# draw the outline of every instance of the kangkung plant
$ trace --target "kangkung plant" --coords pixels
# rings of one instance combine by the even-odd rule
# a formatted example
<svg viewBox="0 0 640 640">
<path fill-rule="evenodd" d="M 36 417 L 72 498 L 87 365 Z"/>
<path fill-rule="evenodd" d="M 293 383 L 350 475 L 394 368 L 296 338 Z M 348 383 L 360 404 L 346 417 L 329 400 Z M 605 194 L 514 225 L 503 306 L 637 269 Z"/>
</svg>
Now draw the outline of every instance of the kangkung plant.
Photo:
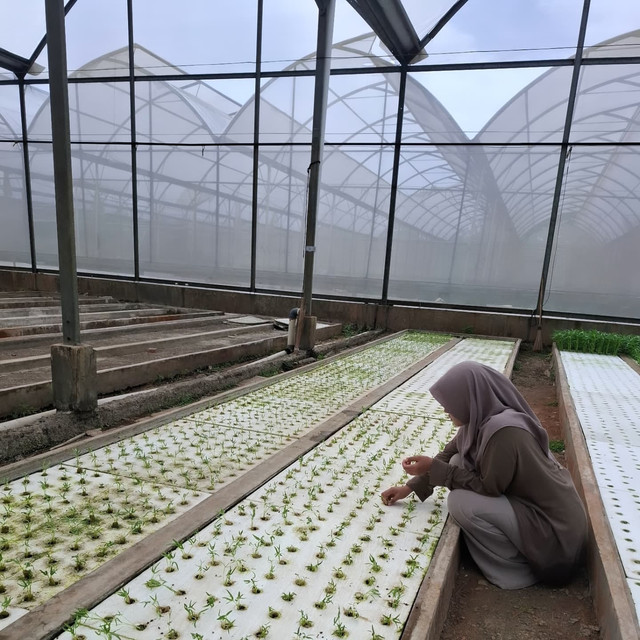
<svg viewBox="0 0 640 640">
<path fill-rule="evenodd" d="M 559 350 L 574 351 L 610 355 L 628 355 L 640 363 L 640 336 L 613 333 L 594 330 L 589 331 L 573 329 L 553 332 L 553 340 Z"/>
</svg>

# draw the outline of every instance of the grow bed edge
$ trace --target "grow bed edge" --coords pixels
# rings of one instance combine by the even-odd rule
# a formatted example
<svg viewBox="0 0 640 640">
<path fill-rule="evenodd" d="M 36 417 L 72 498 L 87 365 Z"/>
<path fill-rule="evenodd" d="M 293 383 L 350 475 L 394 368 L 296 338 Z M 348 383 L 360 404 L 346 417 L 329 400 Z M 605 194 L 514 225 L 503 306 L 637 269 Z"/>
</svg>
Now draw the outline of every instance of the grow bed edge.
<svg viewBox="0 0 640 640">
<path fill-rule="evenodd" d="M 587 562 L 591 592 L 603 640 L 636 640 L 640 635 L 640 631 L 633 602 L 626 581 L 612 532 L 604 511 L 604 507 L 579 419 L 572 398 L 566 373 L 559 350 L 554 343 L 552 353 L 556 379 L 559 410 L 565 442 L 565 452 L 568 468 L 585 507 L 589 525 L 589 535 L 587 551 Z"/>
</svg>

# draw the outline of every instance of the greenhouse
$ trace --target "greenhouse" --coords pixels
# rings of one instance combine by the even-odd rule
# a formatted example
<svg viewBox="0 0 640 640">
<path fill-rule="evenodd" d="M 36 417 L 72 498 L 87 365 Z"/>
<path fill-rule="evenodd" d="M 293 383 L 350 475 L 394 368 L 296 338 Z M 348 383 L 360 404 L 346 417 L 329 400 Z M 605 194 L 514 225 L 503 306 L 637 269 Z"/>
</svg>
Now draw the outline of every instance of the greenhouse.
<svg viewBox="0 0 640 640">
<path fill-rule="evenodd" d="M 534 410 L 560 466 L 568 468 L 589 524 L 583 571 L 550 608 L 551 637 L 639 637 L 640 416 L 640 5 L 634 0 L 554 2 L 543 0 L 187 0 L 24 0 L 3 3 L 0 40 L 0 483 L 0 639 L 320 638 L 448 640 L 458 637 L 511 637 L 498 626 L 510 618 L 500 590 L 467 555 L 466 531 L 448 510 L 448 484 L 423 502 L 412 496 L 389 506 L 379 495 L 389 485 L 407 480 L 402 460 L 415 452 L 434 459 L 457 433 L 428 389 L 458 365 L 473 361 L 507 376 Z M 472 602 L 488 616 L 482 628 L 463 623 L 468 565 L 489 600 Z"/>
</svg>

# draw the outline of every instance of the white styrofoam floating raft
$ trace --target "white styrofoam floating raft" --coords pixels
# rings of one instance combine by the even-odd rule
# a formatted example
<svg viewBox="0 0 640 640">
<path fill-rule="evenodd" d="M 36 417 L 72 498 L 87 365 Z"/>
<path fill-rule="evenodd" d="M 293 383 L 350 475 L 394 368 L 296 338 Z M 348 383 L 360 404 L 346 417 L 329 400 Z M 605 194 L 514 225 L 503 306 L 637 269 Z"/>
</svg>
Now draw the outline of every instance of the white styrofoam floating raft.
<svg viewBox="0 0 640 640">
<path fill-rule="evenodd" d="M 594 354 L 587 354 L 563 351 L 560 355 L 566 372 L 571 394 L 584 435 L 607 518 L 610 525 L 638 614 L 640 619 L 640 513 L 640 376 L 619 357 Z"/>
<path fill-rule="evenodd" d="M 15 616 L 43 602 L 93 570 L 122 550 L 129 547 L 202 501 L 208 494 L 157 485 L 131 478 L 96 472 L 71 464 L 62 464 L 5 484 L 0 491 L 0 584 L 3 588 L 0 601 L 10 615 L 0 619 L 0 628 L 13 621 Z"/>
<path fill-rule="evenodd" d="M 119 636 L 140 638 L 187 637 L 200 632 L 205 638 L 230 637 L 253 637 L 270 629 L 274 636 L 294 637 L 299 628 L 314 637 L 330 637 L 327 621 L 337 629 L 341 622 L 354 638 L 365 620 L 378 627 L 382 613 L 393 630 L 402 623 L 409 605 L 403 598 L 408 593 L 413 597 L 442 523 L 440 503 L 410 504 L 386 512 L 380 505 L 378 491 L 392 470 L 398 476 L 398 458 L 403 455 L 388 416 L 376 424 L 364 418 L 355 420 L 347 430 L 320 447 L 210 525 L 172 555 L 168 555 L 90 613 L 83 622 L 82 633 L 88 638 L 97 637 L 106 620 Z M 428 425 L 414 417 L 412 426 L 405 420 L 396 429 L 408 430 L 414 437 Z M 387 598 L 393 598 L 393 606 L 382 607 Z M 415 557 L 411 564 L 402 563 L 404 558 Z M 430 515 L 434 521 L 425 527 Z M 346 602 L 344 592 L 351 594 Z"/>
<path fill-rule="evenodd" d="M 78 462 L 85 468 L 118 474 L 126 474 L 130 477 L 171 486 L 196 490 L 213 491 L 292 441 L 291 437 L 260 432 L 245 428 L 229 427 L 204 421 L 201 414 L 180 419 L 82 456 Z"/>
<path fill-rule="evenodd" d="M 409 332 L 311 370 L 274 383 L 123 441 L 116 446 L 104 447 L 82 457 L 79 463 L 91 469 L 122 473 L 174 486 L 211 491 L 218 489 L 244 471 L 285 446 L 295 437 L 302 435 L 360 396 L 398 374 L 448 341 L 449 336 Z"/>
<path fill-rule="evenodd" d="M 476 360 L 503 372 L 513 348 L 513 342 L 494 340 L 486 340 L 471 338 L 458 343 L 446 356 L 439 358 L 429 366 L 429 379 L 435 381 L 452 366 L 452 357 L 457 363 L 466 360 Z M 421 376 L 417 375 L 377 403 L 375 409 L 383 411 L 399 411 L 405 413 L 415 413 L 422 415 L 433 407 L 434 400 L 428 390 L 429 384 L 425 383 Z"/>
<path fill-rule="evenodd" d="M 448 341 L 449 336 L 410 332 L 336 359 L 299 376 L 292 376 L 236 399 L 69 460 L 60 465 L 6 484 L 0 494 L 0 629 L 12 623 L 15 619 L 89 573 L 114 555 L 165 524 L 289 443 L 295 435 L 308 430 L 349 402 L 407 368 Z M 218 415 L 228 422 L 217 422 Z"/>
<path fill-rule="evenodd" d="M 299 436 L 369 390 L 381 384 L 435 350 L 449 340 L 449 336 L 410 332 L 349 356 L 335 360 L 327 365 L 275 383 L 253 392 L 248 396 L 241 396 L 205 410 L 193 417 L 209 424 L 254 429 L 267 433 L 290 436 Z"/>
<path fill-rule="evenodd" d="M 382 639 L 399 637 L 437 544 L 446 516 L 446 489 L 438 488 L 433 497 L 421 504 L 413 497 L 386 509 L 381 505 L 379 494 L 386 487 L 406 481 L 399 460 L 412 453 L 435 455 L 455 431 L 433 398 L 422 397 L 419 413 L 411 403 L 403 413 L 401 398 L 427 388 L 455 363 L 471 358 L 482 361 L 483 352 L 494 367 L 504 371 L 514 343 L 469 340 L 456 346 L 407 382 L 193 536 L 89 612 L 83 612 L 60 638 L 70 640 L 75 632 L 90 639 L 104 637 L 105 629 L 122 639 L 195 638 L 219 639 L 280 638 L 325 638 L 340 637 Z"/>
</svg>

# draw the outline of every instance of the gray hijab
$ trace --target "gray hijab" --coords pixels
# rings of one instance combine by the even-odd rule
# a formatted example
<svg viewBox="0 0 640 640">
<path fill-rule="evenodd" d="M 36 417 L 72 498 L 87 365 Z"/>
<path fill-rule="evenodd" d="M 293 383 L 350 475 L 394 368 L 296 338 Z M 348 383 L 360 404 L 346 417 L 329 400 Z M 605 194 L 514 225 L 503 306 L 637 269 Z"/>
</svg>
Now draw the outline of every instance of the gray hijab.
<svg viewBox="0 0 640 640">
<path fill-rule="evenodd" d="M 499 430 L 507 426 L 525 429 L 535 438 L 544 454 L 552 459 L 548 446 L 548 437 L 547 433 L 521 394 L 506 376 L 487 366 L 473 361 L 467 361 L 455 365 L 430 388 L 431 393 L 447 412 L 463 423 L 456 436 L 457 446 L 465 469 L 472 470 L 477 468 L 489 439 Z"/>
</svg>

